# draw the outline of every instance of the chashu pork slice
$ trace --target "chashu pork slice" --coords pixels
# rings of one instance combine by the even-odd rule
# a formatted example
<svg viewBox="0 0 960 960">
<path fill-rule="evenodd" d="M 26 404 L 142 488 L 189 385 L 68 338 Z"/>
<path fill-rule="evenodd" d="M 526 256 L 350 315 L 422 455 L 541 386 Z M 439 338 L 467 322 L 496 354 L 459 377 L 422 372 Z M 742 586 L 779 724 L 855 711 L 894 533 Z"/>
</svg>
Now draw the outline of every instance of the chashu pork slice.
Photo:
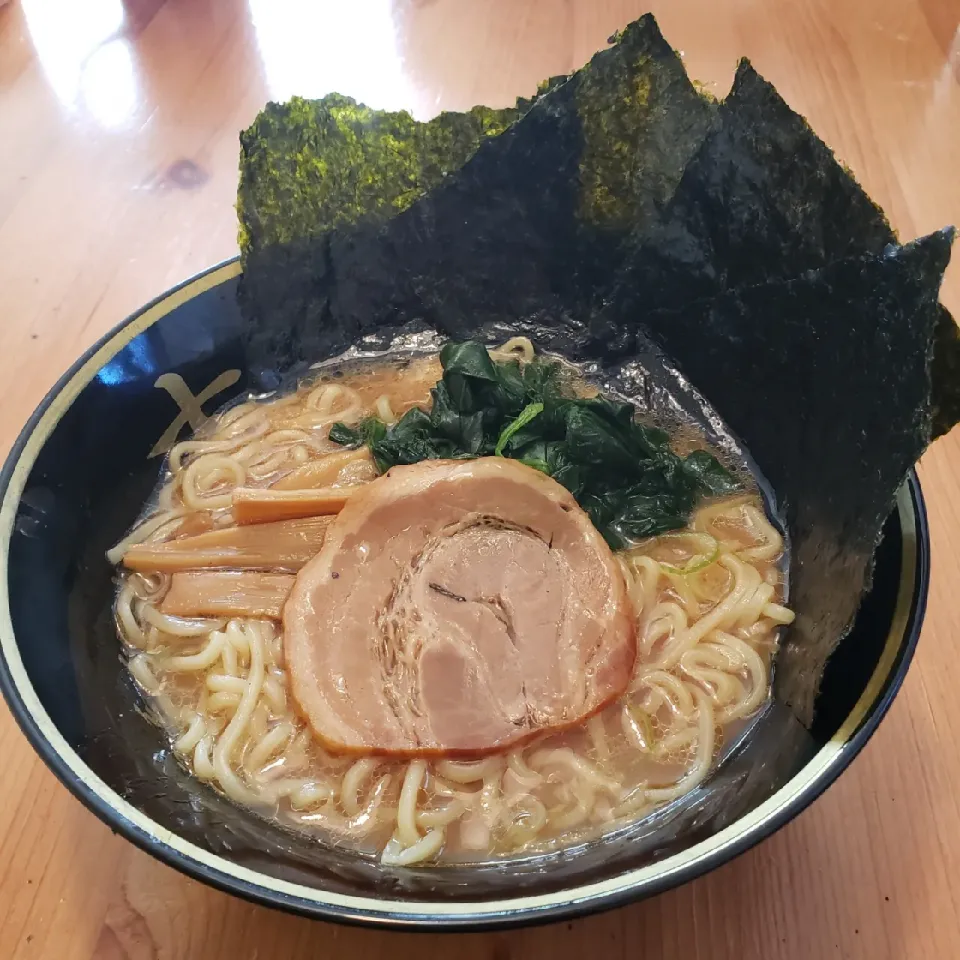
<svg viewBox="0 0 960 960">
<path fill-rule="evenodd" d="M 516 461 L 497 457 L 466 461 L 435 461 L 394 468 L 356 493 L 328 529 L 323 549 L 300 570 L 283 612 L 285 655 L 294 697 L 319 739 L 333 751 L 392 755 L 474 755 L 499 750 L 539 733 L 576 724 L 621 695 L 630 681 L 636 654 L 635 627 L 623 574 L 611 550 L 569 492 L 554 480 Z"/>
</svg>

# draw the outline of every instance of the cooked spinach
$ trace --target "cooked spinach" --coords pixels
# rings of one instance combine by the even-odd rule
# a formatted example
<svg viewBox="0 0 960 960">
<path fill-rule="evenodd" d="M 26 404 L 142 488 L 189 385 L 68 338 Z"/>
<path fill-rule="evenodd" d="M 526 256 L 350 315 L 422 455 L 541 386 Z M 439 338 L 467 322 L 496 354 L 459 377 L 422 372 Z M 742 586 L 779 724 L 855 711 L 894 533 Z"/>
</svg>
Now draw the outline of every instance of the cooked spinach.
<svg viewBox="0 0 960 960">
<path fill-rule="evenodd" d="M 369 445 L 379 471 L 428 459 L 464 459 L 496 455 L 514 458 L 552 477 L 569 489 L 613 548 L 621 548 L 634 541 L 684 526 L 699 497 L 729 493 L 739 486 L 733 476 L 707 451 L 698 449 L 684 458 L 671 450 L 666 432 L 636 422 L 634 406 L 602 397 L 575 397 L 559 363 L 539 357 L 522 367 L 518 361 L 495 362 L 481 343 L 472 341 L 446 344 L 440 354 L 443 376 L 433 389 L 430 412 L 413 407 L 392 427 L 370 417 L 354 427 L 339 422 L 331 428 L 330 439 L 347 446 Z"/>
<path fill-rule="evenodd" d="M 519 416 L 506 426 L 501 434 L 494 451 L 496 456 L 503 456 L 504 449 L 513 436 L 540 414 L 544 409 L 544 405 L 541 401 L 527 405 Z"/>
<path fill-rule="evenodd" d="M 384 438 L 387 430 L 386 425 L 376 417 L 370 417 L 363 420 L 355 427 L 351 427 L 341 422 L 334 423 L 329 432 L 330 439 L 341 445 L 353 448 L 365 445 L 370 445 Z"/>
</svg>

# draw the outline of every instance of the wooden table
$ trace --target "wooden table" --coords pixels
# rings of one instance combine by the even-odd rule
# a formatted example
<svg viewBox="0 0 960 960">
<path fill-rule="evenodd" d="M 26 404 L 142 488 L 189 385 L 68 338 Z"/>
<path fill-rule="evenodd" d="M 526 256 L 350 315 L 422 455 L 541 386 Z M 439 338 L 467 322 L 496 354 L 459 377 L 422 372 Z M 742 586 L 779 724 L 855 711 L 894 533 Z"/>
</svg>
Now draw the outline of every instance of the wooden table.
<svg viewBox="0 0 960 960">
<path fill-rule="evenodd" d="M 481 102 L 503 106 L 547 76 L 576 69 L 617 29 L 652 6 L 668 39 L 684 53 L 690 71 L 719 96 L 727 91 L 738 56 L 746 54 L 853 169 L 905 238 L 960 220 L 960 0 L 394 0 L 13 0 L 0 13 L 0 441 L 4 453 L 33 407 L 68 364 L 107 329 L 164 288 L 236 251 L 235 194 L 238 134 L 267 99 L 342 91 L 381 108 L 410 108 L 419 118 Z M 737 959 L 960 958 L 960 497 L 960 430 L 928 452 L 921 467 L 931 520 L 934 560 L 929 612 L 917 658 L 890 716 L 850 771 L 812 808 L 760 847 L 703 879 L 648 902 L 584 921 L 522 932 L 445 938 L 370 932 L 295 919 L 231 899 L 159 865 L 116 836 L 79 805 L 37 759 L 3 707 L 0 721 L 0 958 L 262 960 L 325 957 L 426 957 L 454 950 L 459 958 L 612 957 Z M 960 316 L 960 267 L 953 265 L 942 295 L 947 307 Z"/>
</svg>

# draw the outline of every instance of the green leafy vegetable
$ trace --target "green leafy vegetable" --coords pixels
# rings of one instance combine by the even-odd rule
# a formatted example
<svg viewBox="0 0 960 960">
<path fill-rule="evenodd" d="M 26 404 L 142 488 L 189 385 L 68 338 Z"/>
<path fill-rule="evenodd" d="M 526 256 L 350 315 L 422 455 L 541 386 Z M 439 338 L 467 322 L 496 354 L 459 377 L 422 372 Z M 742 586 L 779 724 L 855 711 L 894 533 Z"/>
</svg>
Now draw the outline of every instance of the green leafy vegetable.
<svg viewBox="0 0 960 960">
<path fill-rule="evenodd" d="M 347 445 L 369 444 L 379 471 L 428 459 L 464 459 L 494 455 L 511 457 L 554 478 L 572 493 L 613 548 L 622 548 L 635 541 L 684 526 L 700 496 L 726 494 L 737 488 L 736 480 L 710 453 L 700 449 L 683 458 L 671 450 L 667 433 L 635 422 L 633 405 L 599 397 L 587 398 L 573 396 L 559 363 L 538 358 L 523 367 L 516 361 L 495 363 L 482 343 L 469 341 L 445 345 L 440 354 L 443 375 L 432 391 L 432 410 L 411 409 L 390 428 L 375 419 L 362 421 L 355 429 L 339 422 L 329 431 L 332 440 Z"/>
<path fill-rule="evenodd" d="M 510 423 L 502 432 L 496 446 L 495 451 L 495 456 L 503 456 L 503 452 L 507 443 L 518 431 L 544 411 L 544 405 L 541 401 L 527 405 L 515 420 Z"/>
<path fill-rule="evenodd" d="M 519 462 L 520 462 L 527 466 L 549 475 L 550 471 L 550 468 L 546 461 L 535 458 L 521 458 Z"/>
<path fill-rule="evenodd" d="M 705 489 L 715 495 L 725 495 L 733 492 L 737 489 L 737 485 L 727 470 L 721 466 L 715 458 L 704 450 L 695 451 L 684 459 L 684 470 L 691 476 Z"/>
<path fill-rule="evenodd" d="M 330 439 L 339 444 L 352 448 L 364 445 L 370 445 L 383 439 L 386 433 L 386 425 L 376 417 L 369 417 L 360 422 L 356 427 L 351 427 L 341 422 L 335 423 L 331 428 L 329 433 Z"/>
</svg>

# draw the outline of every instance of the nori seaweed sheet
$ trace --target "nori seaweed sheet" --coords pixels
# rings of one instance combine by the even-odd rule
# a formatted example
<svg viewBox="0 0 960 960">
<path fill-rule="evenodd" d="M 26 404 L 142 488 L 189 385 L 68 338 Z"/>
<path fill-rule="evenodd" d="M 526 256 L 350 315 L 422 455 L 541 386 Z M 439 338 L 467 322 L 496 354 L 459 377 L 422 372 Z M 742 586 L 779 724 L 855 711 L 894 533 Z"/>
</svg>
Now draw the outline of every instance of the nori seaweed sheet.
<svg viewBox="0 0 960 960">
<path fill-rule="evenodd" d="M 652 236 L 647 229 L 637 235 L 642 247 L 631 259 L 616 282 L 622 289 L 643 288 L 647 308 L 678 306 L 699 298 L 716 296 L 724 291 L 794 276 L 849 256 L 880 253 L 897 238 L 882 212 L 801 117 L 790 109 L 772 86 L 745 59 L 740 62 L 730 94 L 719 107 L 718 122 L 688 166 L 670 204 Z M 960 330 L 946 309 L 938 307 L 932 370 L 932 438 L 940 437 L 960 421 Z"/>
<path fill-rule="evenodd" d="M 242 149 L 238 192 L 239 242 L 245 261 L 261 247 L 320 237 L 332 228 L 367 218 L 385 219 L 405 209 L 471 158 L 485 139 L 501 133 L 524 113 L 532 101 L 518 100 L 516 107 L 497 110 L 479 105 L 466 113 L 444 112 L 429 122 L 416 122 L 407 111 L 391 112 L 374 110 L 336 92 L 318 101 L 293 97 L 288 103 L 269 103 L 249 129 L 240 134 Z"/>
<path fill-rule="evenodd" d="M 787 530 L 793 543 L 792 602 L 801 614 L 778 655 L 777 692 L 809 725 L 822 667 L 849 627 L 870 577 L 874 547 L 900 481 L 934 436 L 947 431 L 960 417 L 957 326 L 936 299 L 954 235 L 950 230 L 900 248 L 882 212 L 807 125 L 744 60 L 713 129 L 688 167 L 654 235 L 644 237 L 607 294 L 608 307 L 591 318 L 600 353 L 629 351 L 634 334 L 652 335 L 744 442 L 784 505 Z"/>
<path fill-rule="evenodd" d="M 250 238 L 243 250 L 242 307 L 250 322 L 252 369 L 266 389 L 274 386 L 277 374 L 302 368 L 382 324 L 423 319 L 443 330 L 453 330 L 469 318 L 491 320 L 549 313 L 573 323 L 620 263 L 630 235 L 658 222 L 660 210 L 672 195 L 688 161 L 714 123 L 716 104 L 692 85 L 676 52 L 666 43 L 650 15 L 625 28 L 614 46 L 598 54 L 568 81 L 556 77 L 522 117 L 505 132 L 481 145 L 471 160 L 407 210 L 359 217 L 353 208 L 336 229 L 284 238 L 282 225 L 272 225 L 295 202 L 269 182 L 263 187 L 253 143 L 275 142 L 272 152 L 283 156 L 288 141 L 299 143 L 296 132 L 257 126 L 258 136 L 243 135 L 241 210 Z M 296 203 L 310 202 L 298 192 Z"/>
<path fill-rule="evenodd" d="M 613 298 L 605 321 L 618 330 L 625 350 L 624 332 L 632 328 L 638 345 L 650 334 L 712 405 L 747 448 L 775 492 L 792 548 L 790 600 L 798 619 L 785 634 L 776 665 L 775 692 L 806 725 L 812 722 L 814 701 L 825 662 L 850 627 L 869 579 L 876 542 L 905 474 L 923 452 L 931 438 L 931 351 L 941 309 L 936 299 L 954 235 L 951 228 L 871 257 L 842 259 L 789 279 L 732 288 L 677 308 L 649 309 L 643 288 L 625 287 Z"/>
<path fill-rule="evenodd" d="M 808 725 L 823 665 L 849 626 L 870 576 L 872 553 L 902 477 L 934 436 L 950 428 L 960 414 L 960 337 L 937 297 L 953 236 L 948 230 L 901 248 L 884 216 L 810 128 L 744 60 L 730 94 L 720 106 L 697 92 L 649 15 L 626 29 L 616 44 L 566 81 L 555 82 L 508 130 L 482 144 L 463 167 L 406 209 L 387 217 L 351 219 L 316 236 L 284 243 L 253 243 L 246 254 L 240 303 L 249 321 L 248 359 L 252 376 L 264 389 L 368 336 L 414 322 L 458 339 L 521 331 L 566 355 L 612 362 L 632 356 L 649 334 L 740 437 L 773 486 L 792 545 L 792 604 L 799 614 L 777 661 L 776 691 Z"/>
<path fill-rule="evenodd" d="M 676 306 L 733 289 L 788 277 L 849 257 L 879 252 L 897 240 L 884 215 L 801 117 L 793 112 L 746 60 L 740 62 L 730 94 L 719 107 L 717 124 L 688 165 L 669 206 L 653 233 L 637 238 L 643 245 L 631 259 L 623 283 L 642 285 L 649 293 L 651 308 Z"/>
<path fill-rule="evenodd" d="M 950 431 L 960 420 L 960 329 L 946 308 L 939 304 L 931 368 L 932 382 L 932 439 L 936 439 Z"/>
</svg>

